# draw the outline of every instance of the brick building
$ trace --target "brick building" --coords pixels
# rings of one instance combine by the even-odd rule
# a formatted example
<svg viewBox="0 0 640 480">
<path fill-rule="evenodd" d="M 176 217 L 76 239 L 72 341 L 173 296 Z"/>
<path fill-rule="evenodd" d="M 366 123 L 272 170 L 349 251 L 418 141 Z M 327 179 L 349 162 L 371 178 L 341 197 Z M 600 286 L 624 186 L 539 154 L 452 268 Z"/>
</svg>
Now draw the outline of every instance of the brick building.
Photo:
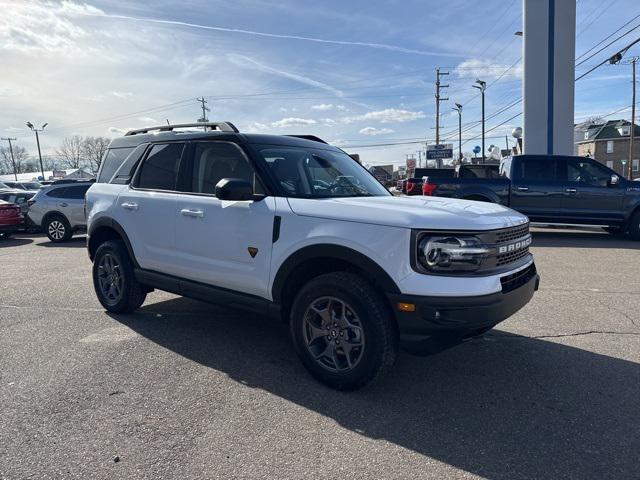
<svg viewBox="0 0 640 480">
<path fill-rule="evenodd" d="M 586 125 L 582 124 L 576 125 L 575 134 L 576 154 L 580 156 L 588 156 L 597 160 L 627 178 L 628 174 L 629 145 L 631 122 L 624 120 L 611 120 L 604 123 Z M 633 178 L 640 178 L 640 126 L 635 125 L 632 171 Z M 627 164 L 623 166 L 623 159 Z"/>
</svg>

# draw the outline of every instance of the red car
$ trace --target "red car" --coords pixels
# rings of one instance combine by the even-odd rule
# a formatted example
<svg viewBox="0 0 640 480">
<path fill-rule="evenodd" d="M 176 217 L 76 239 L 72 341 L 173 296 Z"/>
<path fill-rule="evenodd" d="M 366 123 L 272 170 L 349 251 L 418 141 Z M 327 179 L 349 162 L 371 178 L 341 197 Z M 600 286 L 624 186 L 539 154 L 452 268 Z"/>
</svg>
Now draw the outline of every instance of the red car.
<svg viewBox="0 0 640 480">
<path fill-rule="evenodd" d="M 24 223 L 24 218 L 21 212 L 21 209 L 18 205 L 0 200 L 0 240 L 6 239 L 19 229 L 19 227 Z"/>
</svg>

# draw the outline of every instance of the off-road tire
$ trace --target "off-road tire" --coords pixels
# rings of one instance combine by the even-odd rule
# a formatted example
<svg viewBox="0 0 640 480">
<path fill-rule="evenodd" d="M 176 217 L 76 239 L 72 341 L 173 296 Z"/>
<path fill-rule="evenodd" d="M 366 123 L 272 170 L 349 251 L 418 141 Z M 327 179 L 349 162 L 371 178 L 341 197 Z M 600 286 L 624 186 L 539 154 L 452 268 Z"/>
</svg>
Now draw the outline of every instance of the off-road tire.
<svg viewBox="0 0 640 480">
<path fill-rule="evenodd" d="M 630 235 L 633 240 L 640 241 L 640 210 L 637 210 L 632 216 L 629 223 L 628 230 Z"/>
<path fill-rule="evenodd" d="M 135 278 L 133 264 L 130 258 L 127 250 L 123 242 L 119 240 L 111 240 L 101 244 L 96 251 L 94 258 L 92 273 L 95 292 L 100 302 L 105 309 L 113 313 L 129 313 L 134 311 L 140 307 L 144 302 L 146 298 L 146 290 Z M 109 255 L 117 266 L 118 278 L 122 280 L 119 291 L 119 295 L 115 298 L 109 298 L 105 293 L 101 284 L 101 277 L 105 272 L 102 263 L 105 256 Z"/>
<path fill-rule="evenodd" d="M 290 331 L 295 348 L 303 364 L 314 378 L 334 389 L 348 391 L 358 389 L 384 376 L 392 368 L 398 352 L 399 336 L 396 322 L 380 294 L 366 281 L 356 274 L 345 272 L 334 272 L 319 276 L 309 282 L 301 289 L 293 303 L 290 315 Z M 359 361 L 348 371 L 330 371 L 313 357 L 305 337 L 305 315 L 318 300 L 327 297 L 334 298 L 348 305 L 356 315 L 361 326 L 364 343 Z"/>
</svg>

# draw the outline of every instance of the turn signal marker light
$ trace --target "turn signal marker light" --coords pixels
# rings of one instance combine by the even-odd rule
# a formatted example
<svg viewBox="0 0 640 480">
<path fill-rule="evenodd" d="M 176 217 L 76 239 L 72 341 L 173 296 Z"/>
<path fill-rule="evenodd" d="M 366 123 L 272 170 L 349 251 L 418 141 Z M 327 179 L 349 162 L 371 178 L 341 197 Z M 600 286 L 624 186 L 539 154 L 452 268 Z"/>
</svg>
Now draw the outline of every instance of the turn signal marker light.
<svg viewBox="0 0 640 480">
<path fill-rule="evenodd" d="M 398 302 L 397 307 L 400 311 L 409 312 L 415 312 L 416 308 L 415 304 L 407 303 L 399 303 Z"/>
</svg>

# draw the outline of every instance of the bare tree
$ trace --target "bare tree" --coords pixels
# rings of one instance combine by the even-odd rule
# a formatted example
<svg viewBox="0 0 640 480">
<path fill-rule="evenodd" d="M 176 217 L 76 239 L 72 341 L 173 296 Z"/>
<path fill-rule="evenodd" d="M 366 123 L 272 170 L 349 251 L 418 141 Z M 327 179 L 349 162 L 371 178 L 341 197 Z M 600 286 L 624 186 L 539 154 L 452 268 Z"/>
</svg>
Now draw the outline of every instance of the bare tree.
<svg viewBox="0 0 640 480">
<path fill-rule="evenodd" d="M 56 152 L 63 164 L 68 168 L 78 169 L 82 167 L 86 162 L 83 155 L 83 137 L 77 135 L 65 138 L 60 148 L 56 150 Z"/>
<path fill-rule="evenodd" d="M 84 157 L 87 161 L 92 174 L 97 174 L 101 164 L 102 160 L 110 142 L 110 139 L 105 137 L 86 137 L 82 143 Z"/>
<path fill-rule="evenodd" d="M 13 156 L 15 161 L 17 173 L 29 172 L 29 156 L 25 147 L 13 145 Z M 13 174 L 14 172 L 10 149 L 7 147 L 0 147 L 0 174 Z"/>
</svg>

